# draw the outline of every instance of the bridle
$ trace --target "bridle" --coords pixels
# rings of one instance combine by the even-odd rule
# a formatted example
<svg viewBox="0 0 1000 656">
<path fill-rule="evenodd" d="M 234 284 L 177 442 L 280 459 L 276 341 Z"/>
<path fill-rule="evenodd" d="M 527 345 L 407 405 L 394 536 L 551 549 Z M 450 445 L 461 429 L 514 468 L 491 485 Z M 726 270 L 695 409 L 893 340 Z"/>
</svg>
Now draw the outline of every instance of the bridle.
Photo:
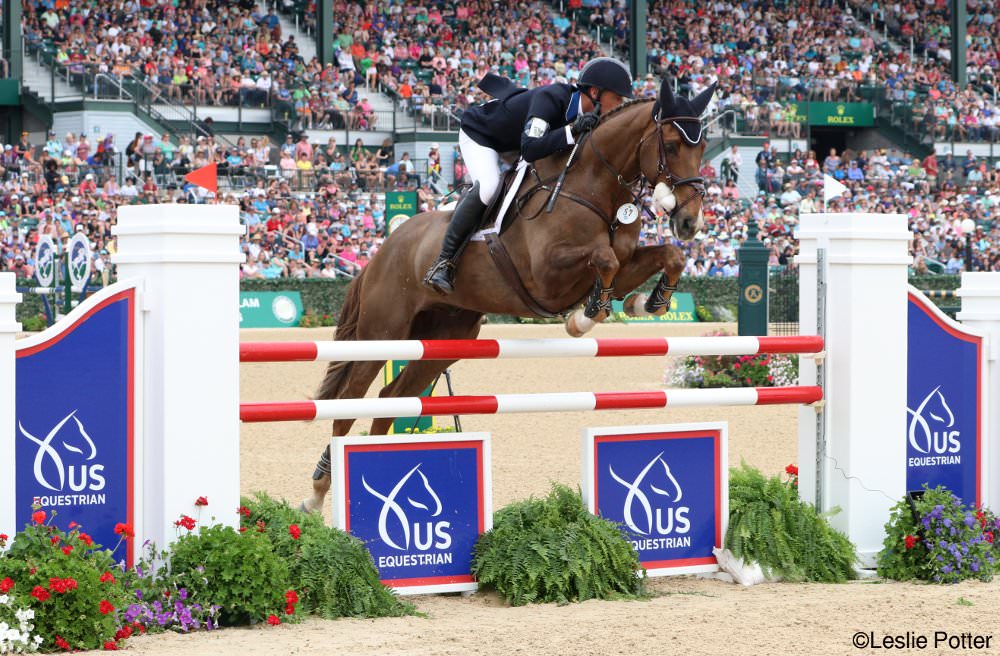
<svg viewBox="0 0 1000 656">
<path fill-rule="evenodd" d="M 696 198 L 704 198 L 706 194 L 705 180 L 703 176 L 679 177 L 671 171 L 667 160 L 666 145 L 663 128 L 668 123 L 674 123 L 677 130 L 682 133 L 681 128 L 676 125 L 676 121 L 695 121 L 700 123 L 700 118 L 689 116 L 657 117 L 653 115 L 654 127 L 641 138 L 636 147 L 636 162 L 641 161 L 641 150 L 646 140 L 656 134 L 658 135 L 657 150 L 657 176 L 649 186 L 654 187 L 661 181 L 670 188 L 672 194 L 678 186 L 687 185 L 694 191 L 683 201 L 678 203 L 667 215 L 671 218 Z M 640 189 L 638 194 L 631 191 L 643 176 L 641 169 L 634 179 L 628 180 L 604 157 L 597 147 L 595 140 L 588 135 L 588 140 L 594 153 L 602 163 L 616 178 L 620 185 L 629 189 L 634 199 L 638 199 L 644 190 Z M 704 139 L 703 132 L 699 132 L 699 140 L 694 145 L 698 145 Z"/>
</svg>

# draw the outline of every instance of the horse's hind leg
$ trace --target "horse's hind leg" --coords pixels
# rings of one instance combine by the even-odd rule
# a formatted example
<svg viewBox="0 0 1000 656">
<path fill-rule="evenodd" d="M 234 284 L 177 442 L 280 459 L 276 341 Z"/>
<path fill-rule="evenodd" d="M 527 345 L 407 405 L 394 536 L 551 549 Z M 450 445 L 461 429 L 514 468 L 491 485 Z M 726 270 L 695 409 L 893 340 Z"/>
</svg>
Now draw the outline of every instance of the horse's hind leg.
<svg viewBox="0 0 1000 656">
<path fill-rule="evenodd" d="M 482 314 L 466 311 L 442 310 L 427 310 L 416 317 L 409 338 L 414 339 L 472 339 L 479 335 Z M 454 361 L 422 360 L 409 363 L 395 380 L 380 392 L 380 397 L 417 396 L 438 378 Z M 373 419 L 370 432 L 373 435 L 386 434 L 394 419 Z"/>
<path fill-rule="evenodd" d="M 611 301 L 616 285 L 616 276 L 620 268 L 620 263 L 612 247 L 608 244 L 599 247 L 592 252 L 589 265 L 597 270 L 598 275 L 595 287 L 589 298 L 585 307 L 577 310 L 567 319 L 565 326 L 568 333 L 574 337 L 580 337 L 609 316 L 611 312 Z"/>
<path fill-rule="evenodd" d="M 317 394 L 317 399 L 346 398 L 363 398 L 380 371 L 385 362 L 337 362 L 329 364 L 327 378 Z M 331 486 L 330 463 L 330 447 L 328 443 L 313 473 L 313 495 L 302 502 L 302 509 L 307 511 L 321 510 L 325 497 Z M 342 436 L 347 434 L 356 420 L 352 419 L 342 419 L 333 421 L 333 436 Z M 342 367 L 342 383 L 334 388 L 326 384 L 330 377 L 329 372 L 337 367 Z"/>
</svg>

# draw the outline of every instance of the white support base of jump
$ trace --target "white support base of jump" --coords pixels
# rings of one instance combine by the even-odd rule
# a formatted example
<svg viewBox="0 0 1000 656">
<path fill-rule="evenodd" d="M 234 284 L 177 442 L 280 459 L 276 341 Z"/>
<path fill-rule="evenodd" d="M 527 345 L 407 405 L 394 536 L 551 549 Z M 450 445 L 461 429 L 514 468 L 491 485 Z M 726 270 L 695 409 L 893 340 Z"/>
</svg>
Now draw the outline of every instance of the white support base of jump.
<svg viewBox="0 0 1000 656">
<path fill-rule="evenodd" d="M 905 441 L 907 377 L 907 295 L 910 234 L 905 215 L 853 214 L 803 214 L 797 235 L 800 241 L 800 255 L 796 257 L 800 274 L 800 331 L 804 334 L 822 334 L 817 323 L 817 249 L 825 249 L 826 271 L 825 345 L 828 356 L 825 361 L 825 445 L 817 445 L 817 414 L 812 408 L 799 409 L 799 487 L 802 500 L 816 503 L 821 512 L 841 508 L 830 520 L 832 525 L 845 533 L 856 546 L 864 566 L 871 566 L 883 545 L 884 529 L 891 508 L 906 492 Z M 811 358 L 800 359 L 800 384 L 816 385 L 816 364 Z"/>
</svg>

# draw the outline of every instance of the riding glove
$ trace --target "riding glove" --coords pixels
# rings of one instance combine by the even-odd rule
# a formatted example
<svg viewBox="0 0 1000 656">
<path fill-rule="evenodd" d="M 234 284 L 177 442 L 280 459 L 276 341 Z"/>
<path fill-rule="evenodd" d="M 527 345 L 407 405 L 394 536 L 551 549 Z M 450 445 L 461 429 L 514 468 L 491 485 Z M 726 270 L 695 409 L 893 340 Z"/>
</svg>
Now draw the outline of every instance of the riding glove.
<svg viewBox="0 0 1000 656">
<path fill-rule="evenodd" d="M 590 131 L 596 127 L 599 121 L 599 115 L 592 113 L 580 113 L 577 117 L 571 127 L 571 131 L 574 137 L 575 138 L 582 134 Z"/>
</svg>

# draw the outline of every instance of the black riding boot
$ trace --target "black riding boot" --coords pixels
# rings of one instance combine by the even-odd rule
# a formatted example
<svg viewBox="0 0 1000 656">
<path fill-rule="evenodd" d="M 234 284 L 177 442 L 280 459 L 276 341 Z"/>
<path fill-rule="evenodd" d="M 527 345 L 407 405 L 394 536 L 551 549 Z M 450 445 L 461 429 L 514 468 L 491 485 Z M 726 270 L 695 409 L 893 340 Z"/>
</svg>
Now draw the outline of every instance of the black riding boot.
<svg viewBox="0 0 1000 656">
<path fill-rule="evenodd" d="M 479 198 L 479 185 L 477 182 L 458 202 L 448 225 L 439 257 L 423 279 L 423 284 L 442 294 L 450 294 L 453 290 L 453 286 L 457 260 L 468 240 L 479 225 L 483 213 L 486 207 Z"/>
</svg>

